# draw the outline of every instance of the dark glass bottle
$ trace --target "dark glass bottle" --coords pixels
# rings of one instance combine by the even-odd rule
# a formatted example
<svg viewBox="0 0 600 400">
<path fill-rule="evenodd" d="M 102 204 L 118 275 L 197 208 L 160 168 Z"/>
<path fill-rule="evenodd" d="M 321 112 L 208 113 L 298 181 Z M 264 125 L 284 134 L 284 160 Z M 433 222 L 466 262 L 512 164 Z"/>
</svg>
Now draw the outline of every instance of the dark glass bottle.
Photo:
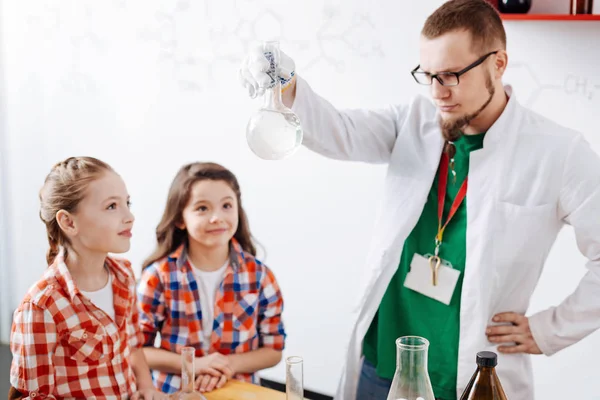
<svg viewBox="0 0 600 400">
<path fill-rule="evenodd" d="M 571 0 L 570 9 L 571 14 L 575 15 L 578 14 L 592 14 L 593 6 L 593 0 Z"/>
<path fill-rule="evenodd" d="M 526 13 L 530 11 L 531 5 L 531 0 L 499 0 L 498 4 L 498 8 L 501 13 Z"/>
<path fill-rule="evenodd" d="M 460 400 L 507 400 L 507 398 L 495 370 L 497 363 L 497 355 L 492 352 L 483 351 L 478 353 L 476 358 L 477 368 L 461 397 Z"/>
</svg>

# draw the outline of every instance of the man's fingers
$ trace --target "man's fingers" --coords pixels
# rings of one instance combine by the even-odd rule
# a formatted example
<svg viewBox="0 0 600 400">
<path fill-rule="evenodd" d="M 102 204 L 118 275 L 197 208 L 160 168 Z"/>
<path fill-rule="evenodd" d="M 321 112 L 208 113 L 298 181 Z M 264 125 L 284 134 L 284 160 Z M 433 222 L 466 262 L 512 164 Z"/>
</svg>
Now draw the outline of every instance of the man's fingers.
<svg viewBox="0 0 600 400">
<path fill-rule="evenodd" d="M 499 352 L 507 354 L 526 353 L 528 352 L 528 346 L 523 344 L 519 344 L 521 345 L 511 346 L 499 346 L 498 349 Z"/>
<path fill-rule="evenodd" d="M 497 314 L 493 317 L 493 321 L 496 322 L 506 322 L 516 324 L 522 322 L 525 317 L 523 315 L 512 312 L 504 312 L 506 313 L 501 313 Z"/>
<path fill-rule="evenodd" d="M 239 77 L 240 81 L 244 82 L 244 86 L 248 88 L 250 88 L 250 87 L 255 91 L 258 89 L 259 85 L 253 75 L 249 68 L 249 65 L 248 65 L 245 60 L 244 63 L 239 71 Z"/>
<path fill-rule="evenodd" d="M 503 335 L 495 336 L 488 337 L 490 341 L 496 343 L 522 343 L 524 338 L 522 335 L 516 334 L 511 334 L 507 335 Z"/>
<path fill-rule="evenodd" d="M 492 336 L 503 335 L 519 333 L 521 329 L 517 326 L 511 325 L 501 325 L 499 326 L 491 326 L 487 328 L 486 333 L 488 336 Z"/>
</svg>

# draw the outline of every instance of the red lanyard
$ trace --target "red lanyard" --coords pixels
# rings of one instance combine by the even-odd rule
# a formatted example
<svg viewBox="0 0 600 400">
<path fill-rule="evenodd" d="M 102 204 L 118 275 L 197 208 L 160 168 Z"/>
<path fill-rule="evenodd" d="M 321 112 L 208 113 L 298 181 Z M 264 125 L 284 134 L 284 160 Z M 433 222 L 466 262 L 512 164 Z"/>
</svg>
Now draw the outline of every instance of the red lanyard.
<svg viewBox="0 0 600 400">
<path fill-rule="evenodd" d="M 446 221 L 442 226 L 442 222 L 445 200 L 448 176 L 448 172 L 449 158 L 448 154 L 444 152 L 442 158 L 439 170 L 438 195 L 438 232 L 436 236 L 436 257 L 438 254 L 439 248 L 442 242 L 444 231 L 450 221 L 454 216 L 466 196 L 468 178 L 465 178 L 454 200 Z"/>
<path fill-rule="evenodd" d="M 450 161 L 448 154 L 444 152 L 439 169 L 438 196 L 438 232 L 435 238 L 435 255 L 429 258 L 429 263 L 432 270 L 432 282 L 433 286 L 437 286 L 437 274 L 442 261 L 439 255 L 440 245 L 441 247 L 444 232 L 449 222 L 453 218 L 461 204 L 465 198 L 467 192 L 468 178 L 465 178 L 454 200 L 446 221 L 442 226 L 443 215 L 448 177 L 448 166 Z"/>
</svg>

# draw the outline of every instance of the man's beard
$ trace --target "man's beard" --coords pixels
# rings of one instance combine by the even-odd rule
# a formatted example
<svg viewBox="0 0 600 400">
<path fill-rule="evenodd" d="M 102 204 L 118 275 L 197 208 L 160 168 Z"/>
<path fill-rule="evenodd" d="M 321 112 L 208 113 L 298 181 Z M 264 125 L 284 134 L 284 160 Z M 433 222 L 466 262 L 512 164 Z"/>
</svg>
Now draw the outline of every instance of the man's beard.
<svg viewBox="0 0 600 400">
<path fill-rule="evenodd" d="M 490 104 L 495 93 L 495 89 L 490 75 L 488 75 L 486 79 L 486 87 L 490 96 L 485 103 L 474 113 L 465 115 L 453 120 L 444 121 L 440 116 L 440 125 L 443 137 L 447 142 L 454 142 L 460 138 L 463 134 L 462 129 L 469 124 L 480 115 L 483 110 Z"/>
</svg>

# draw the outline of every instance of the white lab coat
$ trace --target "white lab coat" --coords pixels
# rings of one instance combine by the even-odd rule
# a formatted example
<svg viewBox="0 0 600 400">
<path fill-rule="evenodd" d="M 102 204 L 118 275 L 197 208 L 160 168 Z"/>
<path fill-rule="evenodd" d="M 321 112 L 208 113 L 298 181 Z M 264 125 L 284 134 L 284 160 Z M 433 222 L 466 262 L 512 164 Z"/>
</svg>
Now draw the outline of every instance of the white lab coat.
<svg viewBox="0 0 600 400">
<path fill-rule="evenodd" d="M 484 350 L 496 351 L 497 346 L 486 339 L 485 330 L 494 314 L 501 312 L 525 313 L 549 252 L 562 226 L 569 223 L 574 229 L 579 249 L 589 261 L 586 274 L 575 291 L 559 305 L 530 316 L 530 324 L 533 335 L 543 353 L 549 355 L 577 342 L 600 327 L 600 159 L 580 134 L 557 124 L 521 106 L 508 85 L 505 89 L 510 97 L 506 109 L 486 134 L 483 149 L 471 153 L 467 202 L 467 253 L 460 311 L 460 337 L 458 361 L 457 396 L 461 394 L 474 370 L 476 352 Z M 437 170 L 443 146 L 436 106 L 422 95 L 406 105 L 379 110 L 338 110 L 314 92 L 302 78 L 298 77 L 296 98 L 293 109 L 300 118 L 304 131 L 304 145 L 316 152 L 334 159 L 388 164 L 384 194 L 353 315 L 353 328 L 347 346 L 346 361 L 335 400 L 355 400 L 361 365 L 362 341 L 388 285 L 398 266 L 404 241 L 418 221 Z M 509 400 L 532 400 L 534 396 L 530 356 L 525 354 L 499 355 L 498 373 Z M 578 266 L 565 265 L 565 273 Z"/>
</svg>

